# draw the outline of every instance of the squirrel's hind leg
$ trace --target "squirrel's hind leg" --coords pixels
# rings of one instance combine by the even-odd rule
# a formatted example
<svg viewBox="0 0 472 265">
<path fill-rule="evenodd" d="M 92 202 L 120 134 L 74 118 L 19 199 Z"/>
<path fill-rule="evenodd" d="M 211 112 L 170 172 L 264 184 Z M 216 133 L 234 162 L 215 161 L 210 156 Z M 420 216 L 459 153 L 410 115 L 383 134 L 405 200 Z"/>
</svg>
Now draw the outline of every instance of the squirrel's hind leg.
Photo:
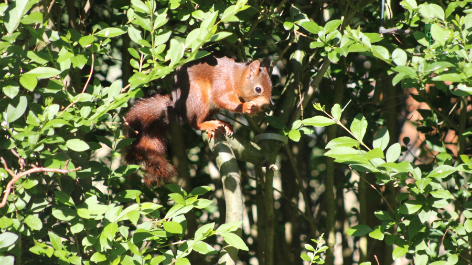
<svg viewBox="0 0 472 265">
<path fill-rule="evenodd" d="M 199 130 L 204 131 L 208 131 L 208 137 L 211 139 L 214 135 L 215 137 L 215 132 L 217 131 L 223 134 L 232 135 L 233 133 L 233 129 L 232 125 L 228 122 L 227 122 L 220 120 L 217 119 L 208 121 L 196 124 L 194 127 Z"/>
</svg>

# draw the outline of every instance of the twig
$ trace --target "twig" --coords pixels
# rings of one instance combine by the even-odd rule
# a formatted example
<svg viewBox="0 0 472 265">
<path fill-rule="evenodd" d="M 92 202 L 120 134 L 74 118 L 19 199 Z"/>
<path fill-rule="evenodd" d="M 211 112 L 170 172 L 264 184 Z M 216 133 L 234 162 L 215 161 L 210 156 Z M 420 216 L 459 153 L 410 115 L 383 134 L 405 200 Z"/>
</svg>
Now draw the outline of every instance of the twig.
<svg viewBox="0 0 472 265">
<path fill-rule="evenodd" d="M 66 173 L 77 171 L 82 169 L 80 166 L 74 169 L 70 170 L 64 169 L 42 168 L 33 168 L 22 172 L 18 174 L 16 174 L 10 169 L 8 167 L 4 158 L 0 156 L 0 159 L 3 165 L 5 170 L 12 176 L 12 179 L 7 185 L 3 199 L 1 203 L 0 204 L 0 208 L 2 208 L 6 205 L 7 199 L 11 191 L 11 188 L 13 184 L 17 182 L 20 178 L 24 176 L 32 173 L 43 172 L 51 172 L 63 174 L 68 174 Z"/>
<path fill-rule="evenodd" d="M 78 98 L 68 105 L 57 117 L 59 117 L 63 114 L 64 114 L 67 109 L 78 102 L 85 91 L 91 79 L 93 73 L 94 67 L 94 54 L 92 49 L 92 62 L 90 71 L 89 76 L 85 84 L 81 93 Z"/>
<path fill-rule="evenodd" d="M 11 149 L 11 151 L 13 154 L 14 155 L 18 158 L 18 162 L 20 166 L 20 170 L 23 170 L 26 165 L 25 160 L 20 156 L 19 155 L 16 151 L 15 149 Z"/>
<path fill-rule="evenodd" d="M 130 84 L 128 84 L 128 85 L 123 88 L 122 87 L 121 93 L 127 92 L 126 91 L 130 86 Z"/>
<path fill-rule="evenodd" d="M 349 168 L 353 171 L 351 172 L 355 172 L 355 174 L 359 176 L 359 178 L 363 180 L 368 184 L 370 185 L 370 187 L 374 189 L 383 199 L 387 205 L 390 209 L 393 215 L 395 212 L 382 193 L 372 184 L 355 171 L 350 165 Z"/>
</svg>

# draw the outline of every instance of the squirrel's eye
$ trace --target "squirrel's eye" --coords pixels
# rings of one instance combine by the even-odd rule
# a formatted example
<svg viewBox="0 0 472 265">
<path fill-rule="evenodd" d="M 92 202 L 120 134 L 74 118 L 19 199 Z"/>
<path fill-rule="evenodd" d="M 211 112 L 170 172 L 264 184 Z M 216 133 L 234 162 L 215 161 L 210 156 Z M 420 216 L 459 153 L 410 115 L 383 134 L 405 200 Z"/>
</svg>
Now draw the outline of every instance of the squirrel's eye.
<svg viewBox="0 0 472 265">
<path fill-rule="evenodd" d="M 257 93 L 261 93 L 262 92 L 262 88 L 260 87 L 255 87 L 255 92 Z"/>
</svg>

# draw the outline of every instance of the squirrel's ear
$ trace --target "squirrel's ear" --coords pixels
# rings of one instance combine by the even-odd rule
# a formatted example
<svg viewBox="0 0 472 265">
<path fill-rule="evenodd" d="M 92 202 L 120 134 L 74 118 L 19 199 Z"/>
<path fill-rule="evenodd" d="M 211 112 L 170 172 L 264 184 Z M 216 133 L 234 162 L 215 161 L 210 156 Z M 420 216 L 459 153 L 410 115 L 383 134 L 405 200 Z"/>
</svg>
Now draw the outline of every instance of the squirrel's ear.
<svg viewBox="0 0 472 265">
<path fill-rule="evenodd" d="M 260 66 L 262 68 L 266 68 L 267 73 L 269 73 L 270 68 L 271 64 L 271 62 L 270 58 L 267 58 L 263 60 Z"/>
<path fill-rule="evenodd" d="M 250 70 L 249 74 L 250 76 L 254 75 L 258 75 L 259 74 L 260 62 L 257 60 L 256 60 L 252 62 L 251 63 L 249 66 L 249 70 Z"/>
</svg>

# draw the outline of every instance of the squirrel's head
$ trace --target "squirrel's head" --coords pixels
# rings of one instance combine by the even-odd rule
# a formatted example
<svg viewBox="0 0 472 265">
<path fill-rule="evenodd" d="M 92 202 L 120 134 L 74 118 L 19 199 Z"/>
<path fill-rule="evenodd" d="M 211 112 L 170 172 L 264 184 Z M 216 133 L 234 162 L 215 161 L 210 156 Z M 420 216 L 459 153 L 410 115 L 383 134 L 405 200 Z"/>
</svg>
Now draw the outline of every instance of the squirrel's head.
<svg viewBox="0 0 472 265">
<path fill-rule="evenodd" d="M 254 61 L 249 64 L 243 75 L 242 80 L 243 85 L 239 94 L 240 98 L 245 102 L 251 101 L 257 105 L 262 109 L 269 107 L 271 102 L 271 91 L 272 85 L 271 80 L 269 75 L 270 65 L 271 64 L 270 59 L 267 58 L 262 61 L 262 63 L 257 60 Z"/>
</svg>

